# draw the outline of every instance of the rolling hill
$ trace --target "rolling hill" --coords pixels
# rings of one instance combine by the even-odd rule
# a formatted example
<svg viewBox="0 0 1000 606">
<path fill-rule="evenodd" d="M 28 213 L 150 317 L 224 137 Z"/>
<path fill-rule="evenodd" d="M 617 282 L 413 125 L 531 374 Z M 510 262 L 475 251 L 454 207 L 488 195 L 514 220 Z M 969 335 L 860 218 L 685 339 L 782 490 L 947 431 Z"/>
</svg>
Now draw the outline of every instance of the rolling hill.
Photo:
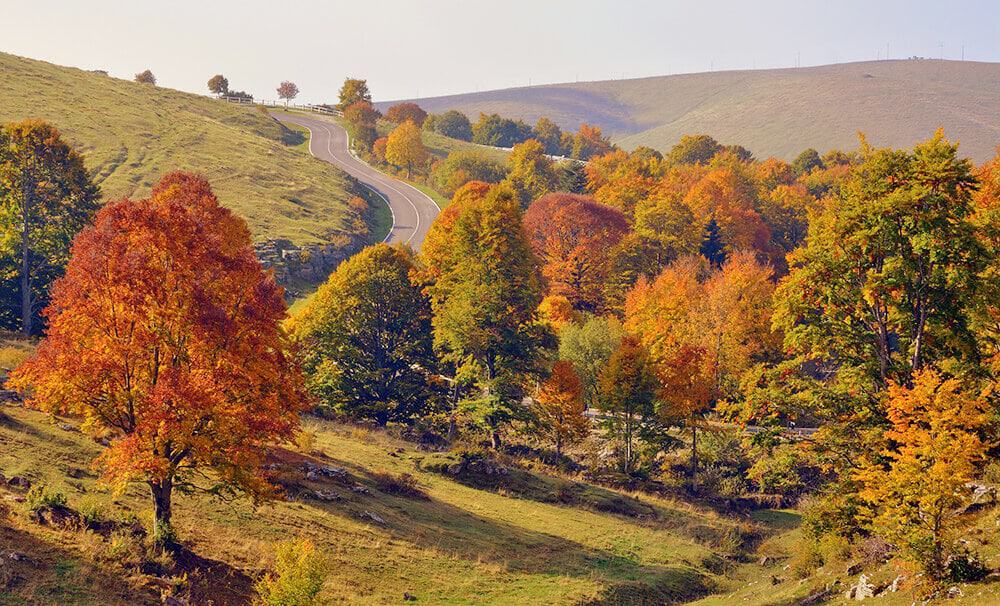
<svg viewBox="0 0 1000 606">
<path fill-rule="evenodd" d="M 207 97 L 111 78 L 105 75 L 0 53 L 0 122 L 36 118 L 52 122 L 85 157 L 86 164 L 106 199 L 144 195 L 163 173 L 178 169 L 198 171 L 209 179 L 223 204 L 235 210 L 248 221 L 256 241 L 283 238 L 300 245 L 326 242 L 330 235 L 343 231 L 353 220 L 344 202 L 353 195 L 345 174 L 309 156 L 302 134 L 286 128 L 257 108 L 231 105 Z"/>
<path fill-rule="evenodd" d="M 804 149 L 856 148 L 858 131 L 864 132 L 873 145 L 907 147 L 930 136 L 937 127 L 944 127 L 947 137 L 961 141 L 963 153 L 980 162 L 992 156 L 1000 140 L 1000 64 L 933 60 L 896 60 L 840 64 L 806 68 L 699 73 L 624 80 L 556 84 L 412 100 L 431 113 L 457 108 L 475 119 L 479 112 L 495 113 L 532 122 L 545 115 L 567 129 L 577 129 L 582 122 L 597 124 L 619 144 L 629 149 L 641 145 L 667 150 L 684 134 L 707 133 L 724 143 L 742 144 L 760 157 L 775 156 L 790 159 Z M 394 102 L 379 103 L 383 110 Z"/>
</svg>

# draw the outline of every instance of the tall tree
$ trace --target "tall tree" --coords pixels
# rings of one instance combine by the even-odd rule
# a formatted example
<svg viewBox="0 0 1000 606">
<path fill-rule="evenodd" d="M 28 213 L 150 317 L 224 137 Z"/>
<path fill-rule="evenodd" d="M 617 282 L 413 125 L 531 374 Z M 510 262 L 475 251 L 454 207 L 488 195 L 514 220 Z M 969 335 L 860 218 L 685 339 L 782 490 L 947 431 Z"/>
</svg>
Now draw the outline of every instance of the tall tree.
<svg viewBox="0 0 1000 606">
<path fill-rule="evenodd" d="M 19 307 L 20 329 L 27 336 L 35 331 L 38 314 L 47 302 L 51 284 L 60 275 L 68 260 L 71 240 L 88 222 L 98 207 L 99 192 L 90 180 L 81 157 L 63 141 L 58 130 L 46 123 L 34 119 L 0 126 L 0 257 L 7 257 L 9 262 L 2 264 L 11 268 L 10 274 L 2 281 L 12 285 L 0 299 L 0 304 L 9 309 Z"/>
<path fill-rule="evenodd" d="M 412 177 L 412 169 L 414 165 L 420 166 L 425 164 L 429 156 L 428 152 L 422 141 L 422 133 L 419 127 L 412 121 L 407 121 L 395 128 L 389 135 L 387 141 L 385 155 L 387 161 L 395 165 L 405 167 L 407 172 L 407 178 Z"/>
<path fill-rule="evenodd" d="M 353 78 L 346 78 L 339 92 L 339 102 L 337 107 L 342 111 L 346 110 L 349 106 L 359 102 L 371 104 L 372 98 L 366 80 Z"/>
<path fill-rule="evenodd" d="M 229 87 L 228 79 L 221 74 L 217 74 L 208 80 L 207 86 L 210 92 L 217 95 L 224 95 L 228 93 Z"/>
<path fill-rule="evenodd" d="M 533 137 L 541 143 L 546 154 L 553 155 L 562 155 L 562 130 L 553 122 L 545 117 L 540 117 L 533 128 Z"/>
<path fill-rule="evenodd" d="M 347 107 L 343 113 L 352 145 L 360 151 L 369 152 L 372 148 L 377 137 L 377 121 L 380 115 L 370 102 L 358 101 Z"/>
<path fill-rule="evenodd" d="M 430 302 L 414 279 L 414 261 L 409 250 L 377 244 L 344 261 L 293 321 L 293 334 L 302 344 L 308 387 L 320 400 L 334 410 L 358 418 L 373 420 L 383 426 L 390 421 L 407 422 L 425 410 L 432 398 L 431 375 L 435 365 L 432 343 Z"/>
<path fill-rule="evenodd" d="M 411 121 L 419 127 L 422 127 L 428 115 L 425 111 L 416 104 L 411 102 L 407 102 L 394 105 L 389 108 L 385 115 L 386 119 L 397 124 L 402 124 L 407 121 Z"/>
<path fill-rule="evenodd" d="M 286 313 L 282 290 L 256 259 L 246 222 L 220 206 L 205 179 L 186 173 L 165 175 L 147 200 L 123 200 L 102 208 L 93 226 L 75 238 L 72 258 L 48 308 L 49 330 L 36 355 L 16 370 L 11 381 L 20 389 L 32 388 L 30 404 L 52 412 L 83 415 L 85 428 L 111 436 L 111 445 L 98 459 L 106 480 L 122 491 L 131 481 L 146 483 L 152 493 L 156 540 L 169 542 L 173 489 L 193 489 L 200 470 L 212 469 L 215 494 L 241 490 L 257 500 L 275 493 L 262 471 L 266 444 L 292 437 L 306 401 L 299 370 L 288 350 L 288 340 L 280 325 Z"/>
<path fill-rule="evenodd" d="M 151 70 L 147 69 L 134 75 L 134 81 L 142 84 L 156 85 L 157 80 L 155 76 Z"/>
<path fill-rule="evenodd" d="M 455 213 L 443 213 L 439 220 L 447 220 L 447 227 L 434 231 L 434 244 L 424 251 L 428 272 L 436 281 L 429 287 L 434 315 L 435 347 L 479 393 L 469 401 L 469 407 L 489 430 L 494 447 L 500 446 L 500 427 L 517 416 L 529 377 L 539 373 L 544 350 L 554 344 L 552 334 L 536 317 L 542 296 L 539 266 L 523 230 L 519 204 L 510 188 L 496 186 L 483 197 L 473 196 L 463 202 Z"/>
<path fill-rule="evenodd" d="M 556 361 L 549 375 L 541 384 L 535 394 L 538 412 L 538 421 L 555 446 L 557 458 L 562 455 L 564 445 L 571 445 L 586 437 L 590 426 L 590 419 L 584 414 L 585 406 L 583 401 L 581 381 L 574 370 L 572 363 L 565 361 Z"/>
<path fill-rule="evenodd" d="M 596 409 L 600 407 L 600 398 L 599 378 L 601 373 L 611 356 L 618 348 L 624 332 L 620 321 L 613 316 L 591 316 L 581 323 L 568 323 L 559 331 L 559 358 L 571 362 L 582 383 L 585 401 L 588 407 Z"/>
<path fill-rule="evenodd" d="M 559 193 L 545 195 L 532 203 L 524 217 L 525 225 L 533 250 L 542 262 L 542 273 L 550 293 L 567 297 L 575 308 L 585 311 L 604 311 L 604 291 L 610 272 L 610 253 L 628 231 L 628 222 L 618 210 L 599 204 L 588 197 Z"/>
<path fill-rule="evenodd" d="M 531 202 L 546 194 L 555 190 L 558 184 L 553 161 L 545 154 L 541 144 L 532 138 L 514 146 L 507 160 L 508 171 L 504 182 L 511 187 L 517 196 L 523 208 L 527 208 Z"/>
<path fill-rule="evenodd" d="M 684 135 L 665 157 L 665 161 L 669 164 L 708 164 L 713 157 L 722 150 L 722 146 L 709 135 Z"/>
<path fill-rule="evenodd" d="M 471 141 L 473 137 L 471 122 L 466 115 L 456 110 L 449 110 L 437 117 L 434 126 L 436 132 L 445 136 L 465 141 Z"/>
<path fill-rule="evenodd" d="M 601 156 L 613 151 L 614 147 L 603 135 L 600 127 L 588 124 L 581 124 L 580 128 L 574 136 L 571 155 L 574 159 L 583 160 L 588 160 L 594 157 Z"/>
<path fill-rule="evenodd" d="M 624 336 L 599 377 L 600 409 L 607 414 L 604 423 L 606 428 L 622 445 L 622 471 L 626 474 L 632 473 L 636 459 L 635 440 L 651 437 L 659 425 L 656 413 L 656 403 L 658 384 L 654 366 L 646 350 L 636 337 Z"/>
<path fill-rule="evenodd" d="M 284 99 L 287 107 L 289 101 L 297 97 L 300 91 L 296 84 L 290 81 L 282 81 L 276 90 L 279 98 Z"/>
</svg>

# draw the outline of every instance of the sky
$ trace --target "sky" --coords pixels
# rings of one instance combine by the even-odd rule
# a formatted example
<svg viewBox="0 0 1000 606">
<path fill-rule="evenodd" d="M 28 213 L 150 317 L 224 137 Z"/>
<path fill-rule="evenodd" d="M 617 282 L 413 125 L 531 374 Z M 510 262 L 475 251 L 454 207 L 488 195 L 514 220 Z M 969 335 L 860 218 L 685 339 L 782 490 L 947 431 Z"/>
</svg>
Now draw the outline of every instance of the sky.
<svg viewBox="0 0 1000 606">
<path fill-rule="evenodd" d="M 149 67 L 163 86 L 207 94 L 206 82 L 215 73 L 224 73 L 233 89 L 249 91 L 259 99 L 274 99 L 281 80 L 295 81 L 301 92 L 297 102 L 332 101 L 345 77 L 366 78 L 376 100 L 420 97 L 547 83 L 599 80 L 718 70 L 789 67 L 914 56 L 1000 62 L 1000 0 L 659 0 L 356 0 L 349 2 L 338 0 L 0 0 L 0 51 L 86 69 L 102 69 L 125 79 Z"/>
</svg>

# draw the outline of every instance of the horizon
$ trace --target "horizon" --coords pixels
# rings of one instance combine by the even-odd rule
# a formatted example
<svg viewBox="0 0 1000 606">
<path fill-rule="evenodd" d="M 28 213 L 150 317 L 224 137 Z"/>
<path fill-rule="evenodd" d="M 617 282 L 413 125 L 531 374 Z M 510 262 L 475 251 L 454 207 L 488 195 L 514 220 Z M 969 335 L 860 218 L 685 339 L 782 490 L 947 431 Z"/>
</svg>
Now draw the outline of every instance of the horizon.
<svg viewBox="0 0 1000 606">
<path fill-rule="evenodd" d="M 365 8 L 345 3 L 300 2 L 279 13 L 263 2 L 218 2 L 206 7 L 190 0 L 175 3 L 168 15 L 152 7 L 113 0 L 68 7 L 54 0 L 6 8 L 12 22 L 28 24 L 6 33 L 0 51 L 86 70 L 104 70 L 124 80 L 145 69 L 151 69 L 162 86 L 205 95 L 207 78 L 222 72 L 234 90 L 246 90 L 259 99 L 273 99 L 278 82 L 291 79 L 301 88 L 300 103 L 329 102 L 346 76 L 366 78 L 377 102 L 559 84 L 732 71 L 762 71 L 914 57 L 994 63 L 1000 61 L 1000 18 L 1000 8 L 983 0 L 970 0 L 955 6 L 895 0 L 873 7 L 857 1 L 809 8 L 784 0 L 749 7 L 727 2 L 692 7 L 680 2 L 634 2 L 625 10 L 613 3 L 594 0 L 578 3 L 555 1 L 539 5 L 520 0 L 502 12 L 485 2 L 463 3 L 448 1 L 417 3 L 389 0 Z M 380 21 L 377 32 L 355 26 L 373 13 L 393 16 Z"/>
</svg>

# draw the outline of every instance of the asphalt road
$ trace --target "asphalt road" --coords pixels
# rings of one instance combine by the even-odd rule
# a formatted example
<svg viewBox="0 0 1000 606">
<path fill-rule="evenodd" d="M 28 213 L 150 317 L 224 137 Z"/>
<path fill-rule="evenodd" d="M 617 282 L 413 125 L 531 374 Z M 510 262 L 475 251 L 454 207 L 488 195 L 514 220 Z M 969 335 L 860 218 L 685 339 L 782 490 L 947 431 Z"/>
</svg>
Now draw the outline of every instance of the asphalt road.
<svg viewBox="0 0 1000 606">
<path fill-rule="evenodd" d="M 411 185 L 387 175 L 353 156 L 348 147 L 348 134 L 339 124 L 324 118 L 285 113 L 273 113 L 276 119 L 306 127 L 310 132 L 309 149 L 313 156 L 331 163 L 357 179 L 385 200 L 392 212 L 393 226 L 385 240 L 388 244 L 404 243 L 418 251 L 425 238 L 428 230 L 440 210 L 434 201 Z"/>
</svg>

